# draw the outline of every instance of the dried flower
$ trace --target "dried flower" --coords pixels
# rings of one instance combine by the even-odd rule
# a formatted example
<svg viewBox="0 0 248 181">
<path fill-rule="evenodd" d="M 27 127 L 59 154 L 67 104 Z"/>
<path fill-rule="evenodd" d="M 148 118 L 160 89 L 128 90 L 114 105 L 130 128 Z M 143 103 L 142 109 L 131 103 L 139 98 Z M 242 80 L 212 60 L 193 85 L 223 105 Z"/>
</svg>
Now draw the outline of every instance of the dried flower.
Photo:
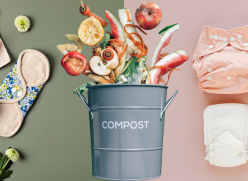
<svg viewBox="0 0 248 181">
<path fill-rule="evenodd" d="M 8 158 L 13 162 L 17 162 L 19 159 L 19 155 L 18 151 L 12 148 L 7 149 L 5 152 L 5 156 L 6 154 Z"/>
<path fill-rule="evenodd" d="M 24 16 L 20 15 L 22 16 L 19 16 L 16 18 L 14 23 L 19 32 L 24 32 L 28 31 L 28 30 L 30 27 L 30 21 L 28 17 Z"/>
</svg>

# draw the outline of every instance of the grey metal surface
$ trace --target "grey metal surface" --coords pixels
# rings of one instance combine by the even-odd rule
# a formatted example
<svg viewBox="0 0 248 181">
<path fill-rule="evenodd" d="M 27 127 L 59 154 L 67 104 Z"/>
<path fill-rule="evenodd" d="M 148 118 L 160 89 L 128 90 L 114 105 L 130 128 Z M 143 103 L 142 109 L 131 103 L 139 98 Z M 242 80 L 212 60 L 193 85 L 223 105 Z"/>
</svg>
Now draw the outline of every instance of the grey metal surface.
<svg viewBox="0 0 248 181">
<path fill-rule="evenodd" d="M 164 112 L 166 105 L 167 86 L 153 85 L 128 85 L 123 84 L 121 85 L 94 85 L 88 86 L 88 104 L 82 96 L 81 98 L 95 117 L 92 117 L 90 112 L 91 145 L 92 147 L 92 175 L 98 178 L 113 180 L 145 180 L 159 177 L 161 173 L 162 156 L 164 121 Z M 175 96 L 176 92 L 167 104 L 169 105 Z M 162 121 L 160 116 L 162 113 Z"/>
</svg>

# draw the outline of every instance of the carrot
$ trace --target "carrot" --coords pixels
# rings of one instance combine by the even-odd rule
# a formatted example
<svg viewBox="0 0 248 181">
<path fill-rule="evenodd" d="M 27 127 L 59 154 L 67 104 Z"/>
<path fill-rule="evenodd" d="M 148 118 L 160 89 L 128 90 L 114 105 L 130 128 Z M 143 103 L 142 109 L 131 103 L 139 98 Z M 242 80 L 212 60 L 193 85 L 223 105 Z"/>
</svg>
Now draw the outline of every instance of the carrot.
<svg viewBox="0 0 248 181">
<path fill-rule="evenodd" d="M 81 5 L 79 9 L 80 13 L 85 16 L 92 17 L 93 17 L 99 20 L 101 23 L 103 27 L 107 26 L 108 22 L 103 19 L 99 16 L 94 13 L 91 12 L 89 7 L 85 4 L 83 4 L 82 0 L 81 1 Z"/>
<path fill-rule="evenodd" d="M 132 53 L 131 55 L 135 57 L 139 57 L 137 61 L 138 63 L 140 59 L 140 58 L 146 55 L 148 51 L 148 47 L 145 45 L 143 40 L 141 36 L 137 33 L 128 33 L 126 29 L 126 26 L 130 26 L 138 28 L 141 32 L 147 35 L 139 26 L 130 24 L 126 24 L 124 27 L 124 30 L 127 36 L 126 37 L 127 39 L 128 37 L 141 52 L 140 54 L 136 53 Z M 122 43 L 123 45 L 123 50 L 121 54 L 119 55 L 119 59 L 124 55 L 128 47 L 127 44 L 124 49 L 124 47 L 125 43 L 120 40 L 116 39 L 111 39 L 108 41 L 118 41 Z M 134 37 L 131 35 L 135 35 L 142 41 L 136 41 Z M 126 42 L 126 39 L 125 40 Z"/>
<path fill-rule="evenodd" d="M 113 81 L 115 80 L 115 76 L 113 71 L 111 71 L 110 75 L 109 73 L 110 80 L 114 80 Z"/>
<path fill-rule="evenodd" d="M 80 9 L 79 9 L 81 14 L 83 15 L 87 15 L 90 11 L 89 7 L 85 4 L 82 3 L 82 0 L 81 3 Z"/>
<path fill-rule="evenodd" d="M 146 32 L 143 31 L 139 26 L 131 24 L 126 24 L 124 27 L 124 31 L 129 39 L 134 43 L 134 47 L 135 45 L 141 52 L 140 54 L 136 53 L 132 53 L 131 55 L 135 57 L 139 57 L 137 61 L 138 63 L 140 59 L 140 58 L 146 55 L 148 51 L 148 47 L 145 45 L 143 40 L 141 36 L 137 33 L 128 33 L 126 29 L 126 26 L 129 26 L 137 28 L 143 33 L 146 35 L 147 35 Z M 134 40 L 136 39 L 131 35 L 136 35 L 141 41 Z"/>
<path fill-rule="evenodd" d="M 125 8 L 125 9 L 127 16 L 127 21 L 130 22 L 131 22 L 130 16 L 129 12 L 127 8 Z"/>
<path fill-rule="evenodd" d="M 120 40 L 118 39 L 110 39 L 109 42 L 113 41 L 112 42 L 114 41 L 119 42 L 122 44 L 123 44 L 123 48 L 122 46 L 123 49 L 121 53 L 119 54 L 118 59 L 120 60 L 127 50 L 128 46 L 127 44 L 124 48 L 124 43 Z"/>
<path fill-rule="evenodd" d="M 160 58 L 162 58 L 170 54 L 171 53 L 164 53 L 160 55 Z"/>
<path fill-rule="evenodd" d="M 112 33 L 108 31 L 105 32 L 111 35 L 110 36 L 114 37 Z"/>
<path fill-rule="evenodd" d="M 122 57 L 122 55 L 123 57 L 126 52 L 128 47 L 128 45 L 126 45 L 122 52 L 119 54 L 118 59 L 120 60 Z"/>
</svg>

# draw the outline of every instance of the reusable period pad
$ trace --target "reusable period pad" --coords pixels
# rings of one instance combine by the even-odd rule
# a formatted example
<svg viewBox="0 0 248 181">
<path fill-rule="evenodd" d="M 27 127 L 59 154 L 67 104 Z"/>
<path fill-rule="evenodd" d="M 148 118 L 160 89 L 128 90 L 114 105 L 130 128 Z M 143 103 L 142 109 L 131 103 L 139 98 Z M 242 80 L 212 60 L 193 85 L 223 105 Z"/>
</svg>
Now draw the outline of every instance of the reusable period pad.
<svg viewBox="0 0 248 181">
<path fill-rule="evenodd" d="M 19 129 L 27 112 L 32 105 L 35 99 L 40 91 L 47 80 L 49 76 L 50 70 L 49 62 L 45 55 L 38 51 L 29 49 L 23 51 L 20 55 L 16 63 L 2 83 L 0 87 L 0 136 L 6 137 L 10 137 L 16 133 Z"/>
<path fill-rule="evenodd" d="M 197 46 L 194 53 L 193 60 L 193 68 L 196 70 L 199 82 L 199 89 L 206 92 L 210 93 L 225 94 L 235 94 L 248 92 L 248 26 L 241 27 L 230 30 L 224 30 L 207 26 L 204 26 L 201 33 Z"/>
<path fill-rule="evenodd" d="M 10 62 L 10 58 L 5 47 L 3 42 L 2 41 L 0 37 L 0 68 L 4 66 L 5 65 Z"/>
<path fill-rule="evenodd" d="M 211 165 L 222 167 L 232 167 L 244 164 L 246 163 L 248 158 L 246 148 L 248 133 L 248 105 L 242 104 L 218 104 L 216 105 L 212 105 L 207 107 L 204 112 L 204 143 L 206 147 L 206 155 L 205 159 L 208 160 Z"/>
</svg>

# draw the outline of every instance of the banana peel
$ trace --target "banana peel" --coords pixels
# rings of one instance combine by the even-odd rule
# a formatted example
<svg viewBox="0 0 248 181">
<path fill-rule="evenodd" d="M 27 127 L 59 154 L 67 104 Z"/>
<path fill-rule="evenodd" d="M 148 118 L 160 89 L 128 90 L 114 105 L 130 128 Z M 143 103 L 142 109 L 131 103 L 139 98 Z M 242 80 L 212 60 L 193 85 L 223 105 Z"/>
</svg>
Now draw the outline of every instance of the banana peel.
<svg viewBox="0 0 248 181">
<path fill-rule="evenodd" d="M 66 38 L 69 40 L 74 42 L 76 44 L 68 44 L 70 43 L 65 44 L 61 44 L 57 45 L 57 49 L 64 55 L 65 55 L 71 51 L 76 51 L 80 53 L 81 53 L 83 47 L 83 43 L 81 41 L 76 35 L 72 34 L 65 34 Z"/>
<path fill-rule="evenodd" d="M 104 80 L 109 80 L 109 77 L 107 76 L 101 76 L 93 73 L 89 73 L 88 75 L 87 73 L 87 76 L 96 82 L 100 83 L 101 84 L 112 84 L 107 81 Z"/>
<path fill-rule="evenodd" d="M 57 49 L 64 55 L 65 55 L 70 52 L 68 50 L 67 51 L 64 44 L 59 44 L 58 46 L 57 44 Z"/>
<path fill-rule="evenodd" d="M 70 41 L 73 41 L 78 47 L 79 48 L 75 51 L 79 51 L 77 52 L 81 53 L 83 46 L 83 44 L 79 38 L 79 37 L 74 34 L 65 34 L 66 38 Z"/>
</svg>

